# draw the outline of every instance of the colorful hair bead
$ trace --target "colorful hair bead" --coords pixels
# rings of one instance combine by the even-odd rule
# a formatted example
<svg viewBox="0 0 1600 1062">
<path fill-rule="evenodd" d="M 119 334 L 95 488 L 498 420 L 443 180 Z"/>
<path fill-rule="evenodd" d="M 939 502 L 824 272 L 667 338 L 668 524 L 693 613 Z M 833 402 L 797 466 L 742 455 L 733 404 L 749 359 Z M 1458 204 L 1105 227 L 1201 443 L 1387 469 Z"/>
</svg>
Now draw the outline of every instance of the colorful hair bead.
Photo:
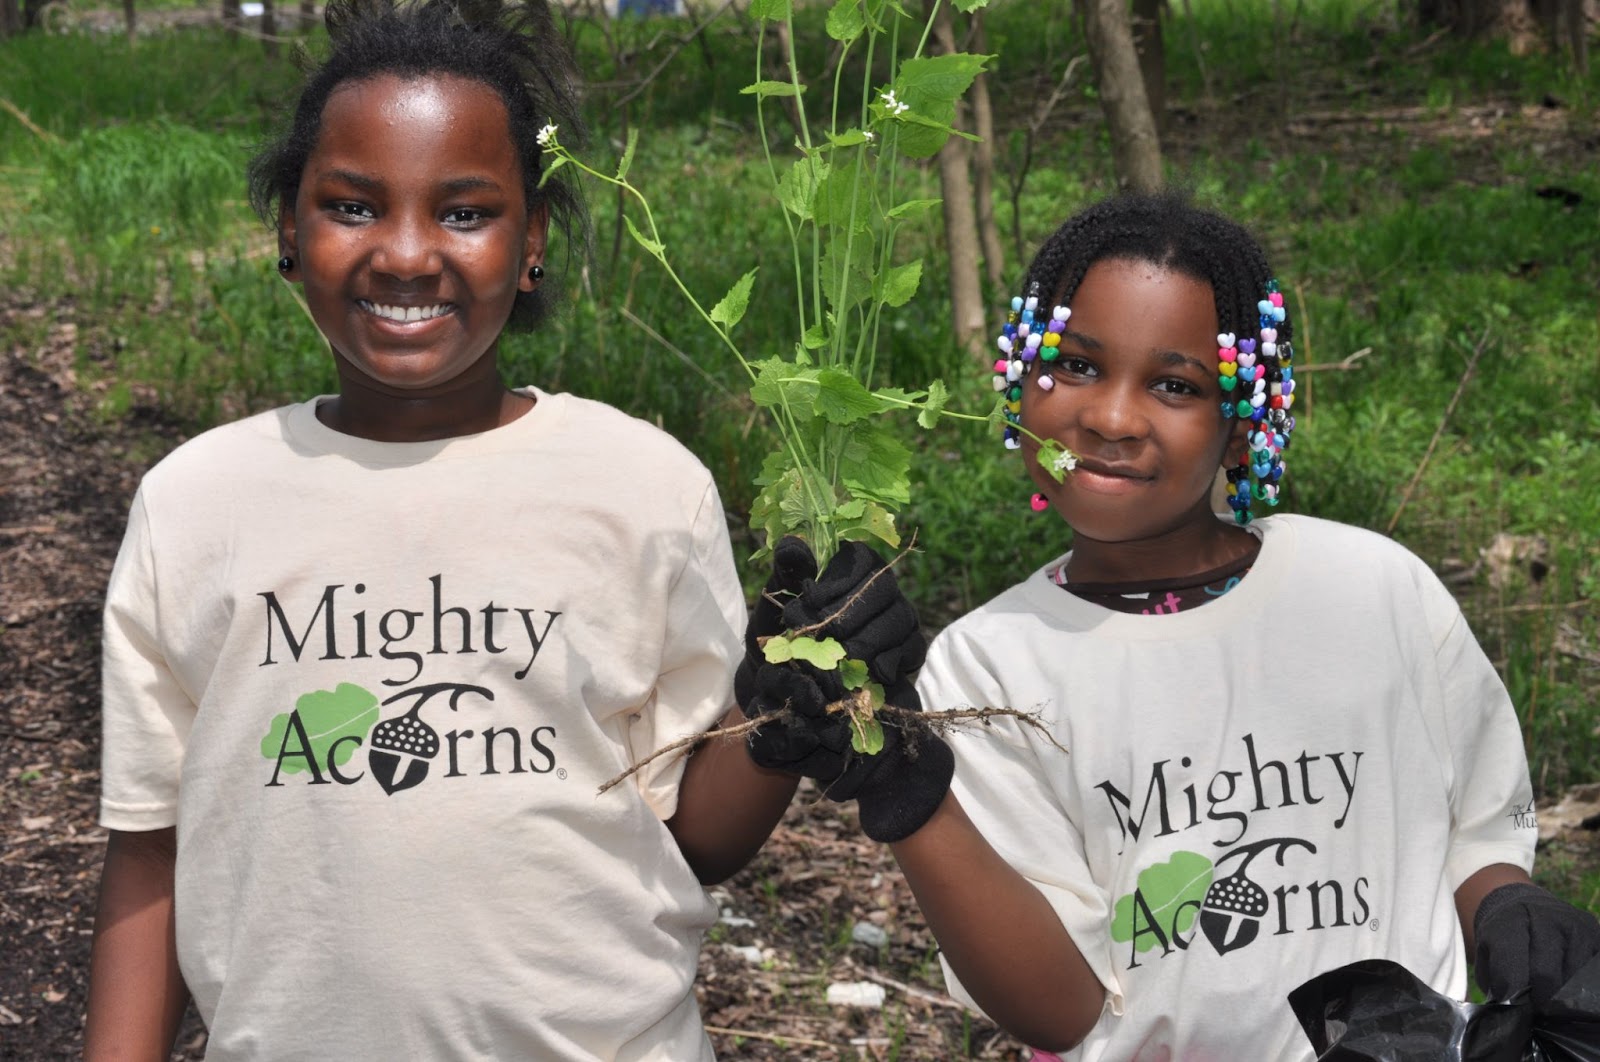
<svg viewBox="0 0 1600 1062">
<path fill-rule="evenodd" d="M 1036 360 L 1053 361 L 1059 356 L 1059 344 L 1071 311 L 1065 306 L 1052 307 L 1047 320 L 1041 315 L 1039 290 L 1036 282 L 1026 297 L 1018 296 L 1011 300 L 1009 314 L 996 343 L 1004 356 L 994 362 L 994 388 L 1001 396 L 1004 420 L 1003 441 L 1007 449 L 1020 449 L 1020 411 L 1023 388 L 1020 383 L 1027 376 Z M 1055 383 L 1048 373 L 1039 373 L 1038 388 L 1049 392 Z"/>
<path fill-rule="evenodd" d="M 1281 456 L 1288 446 L 1295 421 L 1288 411 L 1293 403 L 1292 345 L 1286 340 L 1280 343 L 1277 325 L 1286 320 L 1285 303 L 1276 279 L 1267 282 L 1265 297 L 1257 302 L 1259 326 L 1257 338 L 1239 339 L 1228 333 L 1218 334 L 1219 379 L 1224 395 L 1223 416 L 1251 421 L 1257 426 L 1248 435 L 1248 449 L 1238 466 L 1227 470 L 1229 505 L 1241 525 L 1251 521 L 1251 500 L 1264 501 L 1269 507 L 1279 503 L 1279 483 L 1287 467 Z M 1235 400 L 1229 394 L 1242 383 L 1245 397 Z"/>
</svg>

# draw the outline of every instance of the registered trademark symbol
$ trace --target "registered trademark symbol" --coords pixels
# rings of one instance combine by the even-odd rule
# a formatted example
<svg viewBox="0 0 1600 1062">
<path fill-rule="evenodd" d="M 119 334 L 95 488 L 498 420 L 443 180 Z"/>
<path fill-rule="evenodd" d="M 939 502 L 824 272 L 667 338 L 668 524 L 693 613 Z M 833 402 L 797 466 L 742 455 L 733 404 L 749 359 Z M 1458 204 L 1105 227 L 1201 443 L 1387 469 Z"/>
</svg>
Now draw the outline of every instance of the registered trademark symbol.
<svg viewBox="0 0 1600 1062">
<path fill-rule="evenodd" d="M 1375 918 L 1368 923 L 1370 932 L 1378 932 L 1379 928 L 1379 920 Z"/>
<path fill-rule="evenodd" d="M 556 772 L 558 779 L 564 780 L 567 776 L 567 771 L 562 768 L 558 768 Z"/>
</svg>

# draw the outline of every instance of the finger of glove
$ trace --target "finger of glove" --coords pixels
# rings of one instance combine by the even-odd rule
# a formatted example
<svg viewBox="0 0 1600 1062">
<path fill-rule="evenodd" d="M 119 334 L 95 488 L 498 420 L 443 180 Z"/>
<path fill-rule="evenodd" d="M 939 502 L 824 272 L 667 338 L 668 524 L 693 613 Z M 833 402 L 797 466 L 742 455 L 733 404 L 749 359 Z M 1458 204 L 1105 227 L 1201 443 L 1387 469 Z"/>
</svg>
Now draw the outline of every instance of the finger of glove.
<svg viewBox="0 0 1600 1062">
<path fill-rule="evenodd" d="M 835 780 L 844 768 L 850 745 L 849 724 L 843 713 L 829 713 L 819 707 L 821 698 L 805 696 L 799 704 L 793 695 L 783 695 L 773 701 L 764 694 L 757 696 L 756 703 L 769 715 L 788 707 L 789 714 L 763 724 L 746 740 L 752 759 L 760 766 L 782 770 L 827 782 Z"/>
<path fill-rule="evenodd" d="M 1530 948 L 1532 936 L 1526 908 L 1521 902 L 1514 902 L 1496 908 L 1490 916 L 1476 920 L 1475 932 L 1474 973 L 1485 994 L 1493 1001 L 1508 1001 L 1530 986 L 1531 961 Z"/>
<path fill-rule="evenodd" d="M 773 550 L 773 572 L 751 610 L 745 640 L 747 656 L 764 659 L 759 639 L 780 634 L 787 629 L 783 617 L 784 606 L 800 592 L 806 583 L 817 575 L 817 564 L 811 548 L 799 537 L 790 535 L 780 540 Z"/>
<path fill-rule="evenodd" d="M 867 623 L 859 632 L 839 638 L 848 657 L 866 662 L 873 680 L 887 685 L 896 683 L 913 674 L 921 667 L 926 655 L 926 641 L 911 605 L 902 601 L 902 605 L 892 607 Z"/>
<path fill-rule="evenodd" d="M 859 643 L 856 647 L 873 655 L 920 635 L 920 628 L 914 608 L 900 591 L 890 572 L 884 572 L 871 582 L 851 585 L 837 598 L 824 598 L 806 591 L 783 606 L 782 620 L 788 630 L 805 630 L 817 638 L 832 637 L 847 645 Z"/>
<path fill-rule="evenodd" d="M 1536 1009 L 1541 1009 L 1553 1000 L 1560 991 L 1600 950 L 1600 927 L 1593 915 L 1569 904 L 1547 893 L 1545 898 L 1529 900 L 1526 908 L 1529 929 L 1528 962 L 1531 997 Z"/>
</svg>

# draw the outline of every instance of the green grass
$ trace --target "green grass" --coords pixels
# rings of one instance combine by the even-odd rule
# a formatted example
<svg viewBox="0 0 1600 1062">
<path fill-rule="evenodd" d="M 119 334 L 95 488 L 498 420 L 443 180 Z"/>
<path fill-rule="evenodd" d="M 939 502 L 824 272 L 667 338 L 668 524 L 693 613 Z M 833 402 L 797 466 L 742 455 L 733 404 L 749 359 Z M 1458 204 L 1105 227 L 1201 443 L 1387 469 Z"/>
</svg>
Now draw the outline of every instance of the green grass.
<svg viewBox="0 0 1600 1062">
<path fill-rule="evenodd" d="M 1329 363 L 1371 347 L 1359 370 L 1306 375 L 1286 507 L 1385 529 L 1442 421 L 1445 426 L 1394 534 L 1431 562 L 1472 564 L 1498 533 L 1546 536 L 1553 570 L 1543 582 L 1490 591 L 1482 576 L 1462 587 L 1464 607 L 1522 710 L 1536 781 L 1544 792 L 1600 774 L 1596 672 L 1571 652 L 1597 649 L 1593 599 L 1600 590 L 1594 529 L 1600 526 L 1600 328 L 1593 277 L 1600 276 L 1600 183 L 1578 145 L 1593 135 L 1597 74 L 1581 83 L 1552 59 L 1441 39 L 1388 23 L 1390 8 L 1347 0 L 1285 5 L 1294 26 L 1276 26 L 1269 9 L 1239 0 L 1196 0 L 1193 26 L 1178 14 L 1166 28 L 1172 104 L 1200 116 L 1168 159 L 1174 178 L 1263 234 L 1288 288 L 1302 362 Z M 0 93 L 47 133 L 42 137 L 0 113 L 0 241 L 15 254 L 0 266 L 0 283 L 41 298 L 69 295 L 94 370 L 110 374 L 103 415 L 124 415 L 144 384 L 158 387 L 169 412 L 197 426 L 335 386 L 325 347 L 273 267 L 273 241 L 243 205 L 243 162 L 296 78 L 291 64 L 230 35 L 184 31 L 140 40 L 33 35 L 0 43 Z M 746 381 L 653 263 L 616 232 L 616 199 L 595 195 L 595 253 L 586 278 L 566 277 L 564 310 L 540 333 L 505 340 L 506 377 L 605 400 L 674 432 L 713 468 L 731 510 L 747 509 L 770 433 L 744 395 Z M 753 26 L 732 19 L 680 53 L 626 111 L 643 136 L 632 179 L 650 195 L 673 261 L 703 301 L 713 302 L 749 267 L 763 267 L 739 339 L 748 353 L 786 353 L 795 341 L 787 237 L 771 201 L 744 84 L 753 79 Z M 1065 526 L 1027 511 L 1029 488 L 1016 463 L 985 430 L 950 424 L 926 434 L 907 424 L 915 446 L 913 502 L 902 522 L 919 536 L 903 579 L 931 626 L 949 622 L 1069 543 Z M 1028 254 L 1066 215 L 1113 188 L 1106 136 L 1081 79 L 1043 141 L 1014 217 L 1001 173 L 1000 225 Z M 886 381 L 910 387 L 945 377 L 963 409 L 987 410 L 986 370 L 955 349 L 942 305 L 940 235 L 934 221 L 905 235 L 901 251 L 929 256 L 922 295 L 886 328 L 877 362 Z M 1044 80 L 1084 46 L 1073 21 L 1019 0 L 1002 0 L 987 13 L 1006 172 L 1020 156 L 1019 128 Z M 582 64 L 598 87 L 590 97 L 599 164 L 620 147 L 622 116 L 613 104 L 665 55 L 664 24 L 629 20 L 610 27 L 574 26 Z M 1461 108 L 1489 101 L 1536 105 L 1548 93 L 1565 100 L 1567 129 L 1521 139 L 1440 134 Z M 1279 113 L 1342 111 L 1365 114 L 1421 107 L 1413 124 L 1342 125 L 1324 135 L 1285 136 Z M 813 26 L 797 34 L 804 70 L 821 68 L 828 51 Z M 1447 421 L 1444 413 L 1478 343 L 1484 352 Z M 1536 192 L 1552 185 L 1583 196 L 1576 210 Z M 1216 106 L 1203 100 L 1202 56 Z"/>
</svg>

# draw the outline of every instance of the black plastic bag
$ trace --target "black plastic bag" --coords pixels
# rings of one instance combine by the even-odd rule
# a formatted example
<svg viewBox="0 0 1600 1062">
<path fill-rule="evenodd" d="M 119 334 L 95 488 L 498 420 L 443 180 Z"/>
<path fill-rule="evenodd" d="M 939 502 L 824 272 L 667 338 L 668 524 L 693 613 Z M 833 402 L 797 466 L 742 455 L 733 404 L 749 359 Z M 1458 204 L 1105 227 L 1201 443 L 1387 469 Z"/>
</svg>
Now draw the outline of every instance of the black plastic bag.
<svg viewBox="0 0 1600 1062">
<path fill-rule="evenodd" d="M 1289 993 L 1289 1002 L 1318 1055 L 1318 1062 L 1600 1062 L 1600 961 L 1598 957 L 1578 972 L 1537 1017 L 1528 1001 L 1467 1003 L 1437 993 L 1399 964 L 1383 960 L 1363 960 L 1315 977 Z"/>
</svg>

